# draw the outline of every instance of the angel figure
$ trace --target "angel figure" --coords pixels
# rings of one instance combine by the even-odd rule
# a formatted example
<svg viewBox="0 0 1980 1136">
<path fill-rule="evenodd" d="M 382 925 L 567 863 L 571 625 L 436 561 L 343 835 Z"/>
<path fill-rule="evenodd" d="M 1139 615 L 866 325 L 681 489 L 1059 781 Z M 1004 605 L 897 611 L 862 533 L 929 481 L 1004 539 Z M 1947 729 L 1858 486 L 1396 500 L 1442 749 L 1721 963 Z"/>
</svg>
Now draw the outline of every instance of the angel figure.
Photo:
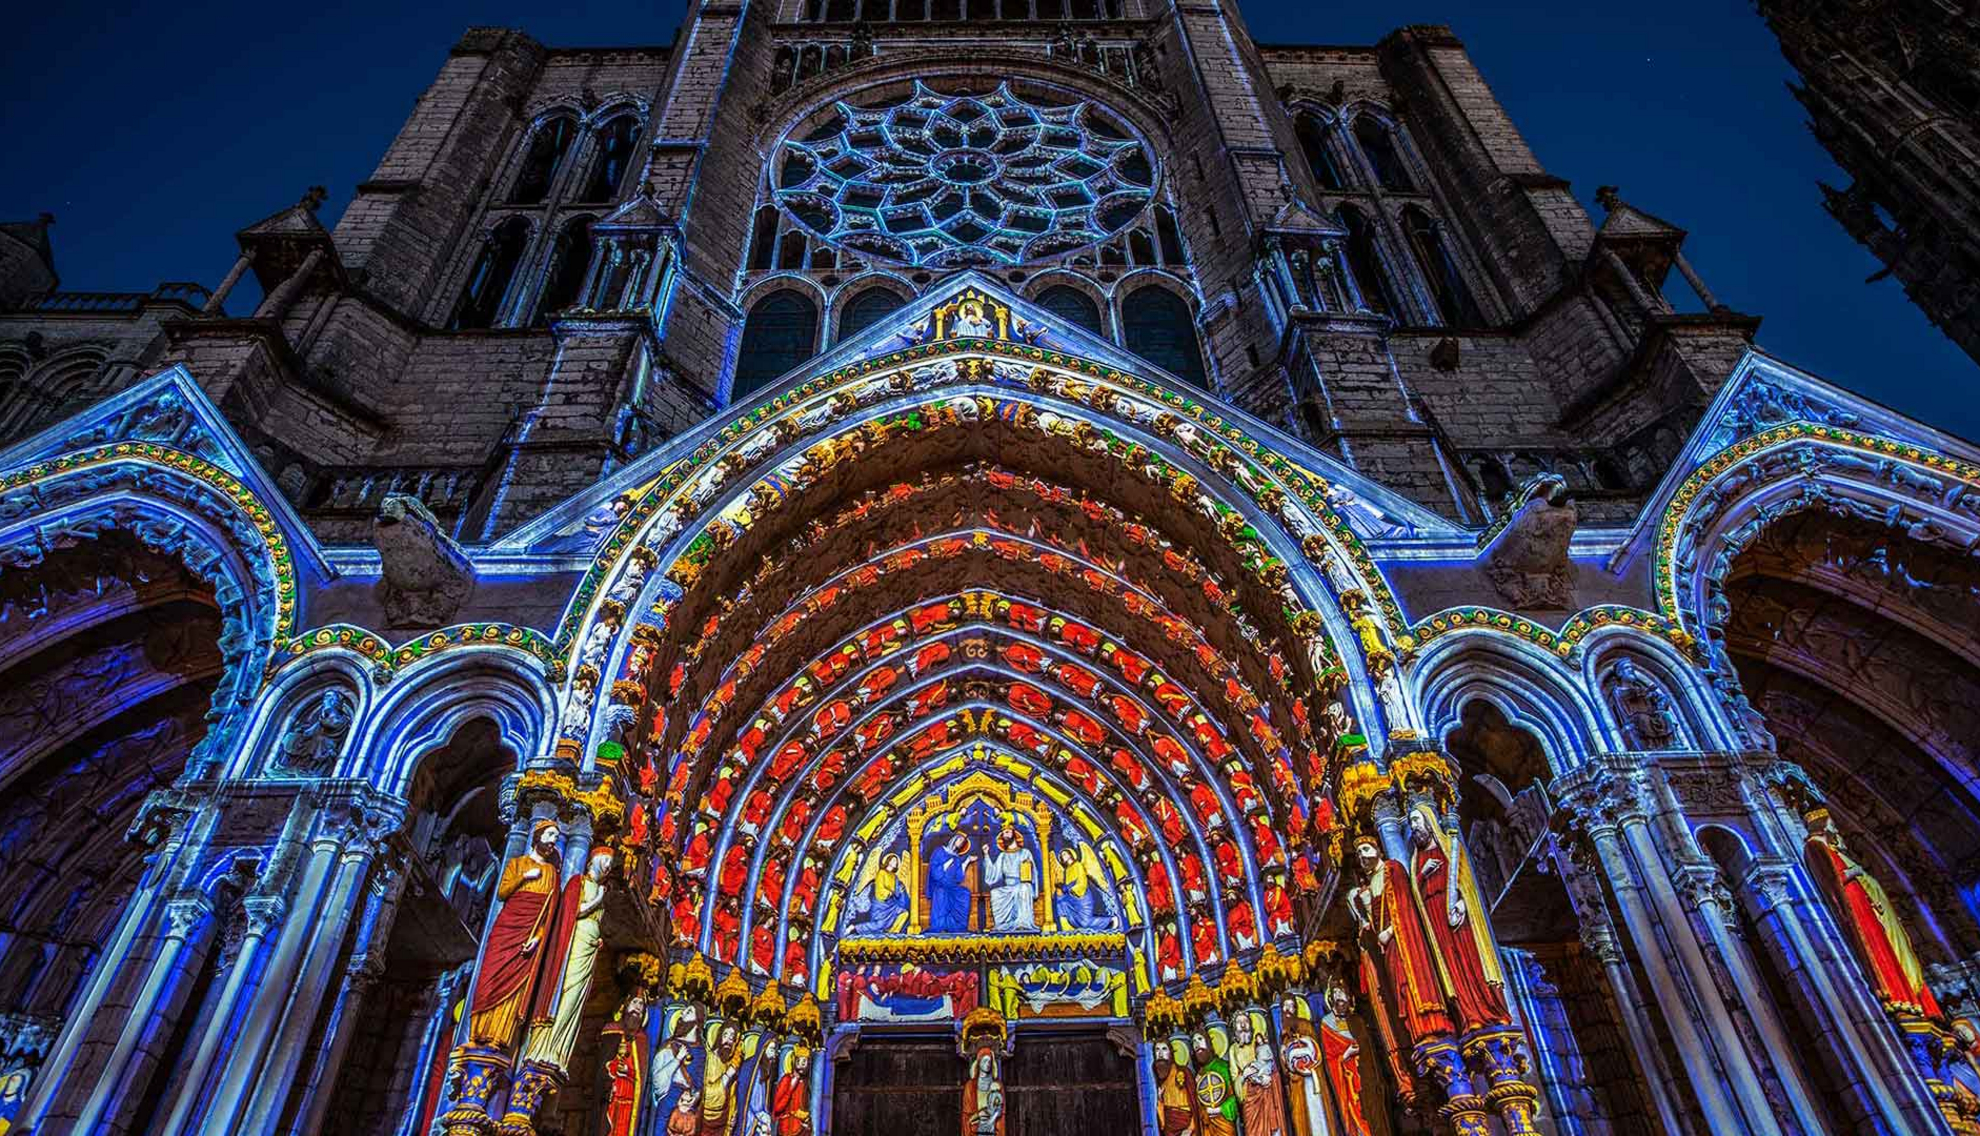
<svg viewBox="0 0 1980 1136">
<path fill-rule="evenodd" d="M 845 931 L 846 935 L 887 934 L 901 930 L 909 912 L 909 892 L 901 873 L 901 855 L 888 849 L 869 862 L 854 885 Z"/>
<path fill-rule="evenodd" d="M 1072 932 L 1101 932 L 1116 930 L 1119 922 L 1107 907 L 1102 892 L 1107 878 L 1092 844 L 1079 842 L 1074 846 L 1061 847 L 1057 853 L 1060 881 L 1055 892 L 1054 909 L 1063 927 Z"/>
</svg>

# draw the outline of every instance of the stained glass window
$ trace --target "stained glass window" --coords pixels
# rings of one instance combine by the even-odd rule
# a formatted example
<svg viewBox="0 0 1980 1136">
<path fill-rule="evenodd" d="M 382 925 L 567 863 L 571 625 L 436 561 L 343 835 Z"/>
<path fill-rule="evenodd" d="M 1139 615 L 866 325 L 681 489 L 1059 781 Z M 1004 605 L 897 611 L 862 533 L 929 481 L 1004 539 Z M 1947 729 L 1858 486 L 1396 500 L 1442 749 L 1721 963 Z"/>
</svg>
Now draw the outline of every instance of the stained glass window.
<svg viewBox="0 0 1980 1136">
<path fill-rule="evenodd" d="M 865 290 L 851 300 L 841 312 L 838 339 L 842 341 L 857 335 L 883 318 L 904 306 L 904 301 L 892 291 L 879 287 L 872 287 Z"/>
<path fill-rule="evenodd" d="M 894 262 L 943 268 L 1018 264 L 1067 253 L 1115 235 L 1142 215 L 1152 196 L 1156 170 L 1146 148 L 1115 114 L 1087 101 L 1052 103 L 1028 99 L 1005 85 L 988 94 L 943 94 L 917 82 L 911 97 L 893 105 L 865 109 L 840 102 L 824 125 L 786 142 L 777 203 L 820 239 Z"/>
<path fill-rule="evenodd" d="M 1037 301 L 1042 307 L 1063 319 L 1097 335 L 1103 334 L 1101 316 L 1098 308 L 1094 301 L 1082 292 L 1068 285 L 1056 285 L 1039 294 Z"/>
<path fill-rule="evenodd" d="M 514 217 L 500 224 L 487 239 L 465 284 L 450 325 L 453 330 L 492 328 L 517 268 L 529 236 L 529 225 L 522 217 Z"/>
<path fill-rule="evenodd" d="M 592 248 L 590 229 L 592 217 L 578 217 L 566 223 L 555 241 L 548 274 L 534 322 L 538 327 L 547 324 L 550 315 L 568 308 L 578 301 L 590 263 Z"/>
</svg>

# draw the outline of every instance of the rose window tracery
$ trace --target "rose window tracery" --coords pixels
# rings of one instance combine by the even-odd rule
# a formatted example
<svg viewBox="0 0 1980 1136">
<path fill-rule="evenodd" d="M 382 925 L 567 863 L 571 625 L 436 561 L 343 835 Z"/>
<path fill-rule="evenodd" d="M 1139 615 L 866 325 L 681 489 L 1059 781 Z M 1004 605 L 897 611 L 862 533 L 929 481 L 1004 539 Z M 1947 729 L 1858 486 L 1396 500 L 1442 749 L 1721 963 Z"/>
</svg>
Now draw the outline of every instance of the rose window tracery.
<svg viewBox="0 0 1980 1136">
<path fill-rule="evenodd" d="M 821 240 L 899 263 L 942 268 L 1016 264 L 1053 257 L 1103 241 L 1132 223 L 1151 201 L 1156 172 L 1147 147 L 1116 114 L 1089 101 L 1027 98 L 1004 84 L 988 94 L 945 94 L 917 81 L 910 97 L 890 105 L 862 108 L 840 101 L 821 125 L 784 143 L 777 203 Z"/>
</svg>

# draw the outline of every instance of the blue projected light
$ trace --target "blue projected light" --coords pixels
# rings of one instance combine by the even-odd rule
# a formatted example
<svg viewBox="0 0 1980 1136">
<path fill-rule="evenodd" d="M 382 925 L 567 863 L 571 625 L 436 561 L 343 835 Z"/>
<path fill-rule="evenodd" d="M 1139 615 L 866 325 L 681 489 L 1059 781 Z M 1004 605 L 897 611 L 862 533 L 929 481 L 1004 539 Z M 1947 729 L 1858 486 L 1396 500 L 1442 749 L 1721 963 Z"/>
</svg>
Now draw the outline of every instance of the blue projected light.
<svg viewBox="0 0 1980 1136">
<path fill-rule="evenodd" d="M 858 108 L 841 101 L 821 127 L 784 143 L 777 203 L 821 240 L 897 263 L 944 268 L 1016 264 L 1057 256 L 1105 240 L 1139 218 L 1151 200 L 1156 173 L 1147 148 L 1116 115 L 1090 102 L 1040 103 L 1019 96 L 1005 83 L 987 95 L 942 94 L 917 81 L 911 98 L 886 107 Z"/>
</svg>

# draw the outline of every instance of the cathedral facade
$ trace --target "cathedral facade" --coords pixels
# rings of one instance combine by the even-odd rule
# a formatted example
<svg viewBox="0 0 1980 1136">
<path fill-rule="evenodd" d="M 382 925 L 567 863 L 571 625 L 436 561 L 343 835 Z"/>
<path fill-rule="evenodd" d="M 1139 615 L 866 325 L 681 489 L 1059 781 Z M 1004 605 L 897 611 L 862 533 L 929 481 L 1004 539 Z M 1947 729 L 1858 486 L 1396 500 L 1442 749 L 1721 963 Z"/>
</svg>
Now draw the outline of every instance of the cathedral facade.
<svg viewBox="0 0 1980 1136">
<path fill-rule="evenodd" d="M 1130 1132 L 1176 1136 L 1973 1133 L 1980 1113 L 1980 449 L 1772 358 L 1684 258 L 1684 230 L 1602 188 L 1600 222 L 1533 155 L 1450 29 L 1414 25 L 1367 47 L 1254 44 L 1230 0 L 707 0 L 664 48 L 559 49 L 500 28 L 468 31 L 333 229 L 317 221 L 321 190 L 243 230 L 226 280 L 118 294 L 62 291 L 46 218 L 0 228 L 0 1128 L 10 1132 L 644 1136 Z M 263 288 L 253 310 L 228 302 L 250 272 Z"/>
</svg>

